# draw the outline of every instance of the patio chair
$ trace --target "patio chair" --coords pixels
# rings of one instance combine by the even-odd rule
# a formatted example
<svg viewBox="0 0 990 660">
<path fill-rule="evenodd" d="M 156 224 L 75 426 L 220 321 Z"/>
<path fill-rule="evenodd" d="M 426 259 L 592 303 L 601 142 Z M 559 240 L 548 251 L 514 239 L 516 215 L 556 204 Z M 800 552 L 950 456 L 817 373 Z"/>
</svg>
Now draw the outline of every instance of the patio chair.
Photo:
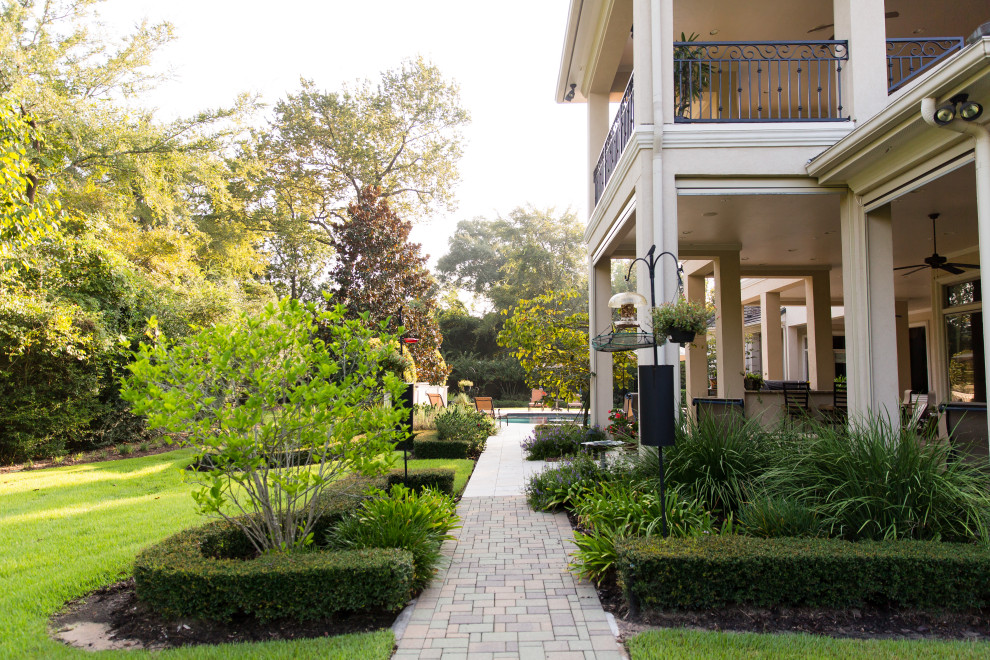
<svg viewBox="0 0 990 660">
<path fill-rule="evenodd" d="M 427 395 L 430 405 L 434 407 L 445 407 L 445 405 L 441 394 L 437 393 L 427 393 Z"/>
<path fill-rule="evenodd" d="M 475 402 L 476 410 L 489 415 L 501 425 L 504 418 L 494 407 L 492 397 L 475 397 Z"/>
<path fill-rule="evenodd" d="M 782 390 L 784 394 L 784 408 L 788 417 L 794 419 L 804 419 L 808 417 L 810 413 L 810 391 L 809 384 L 804 381 L 782 381 Z"/>
<path fill-rule="evenodd" d="M 547 394 L 543 389 L 531 389 L 531 400 L 528 405 L 528 411 L 534 408 L 541 409 L 545 408 L 545 403 L 542 398 Z"/>
<path fill-rule="evenodd" d="M 833 402 L 831 406 L 823 406 L 820 409 L 826 421 L 833 424 L 844 424 L 848 417 L 847 397 L 848 393 L 846 382 L 838 382 L 834 384 L 833 397 Z"/>
</svg>

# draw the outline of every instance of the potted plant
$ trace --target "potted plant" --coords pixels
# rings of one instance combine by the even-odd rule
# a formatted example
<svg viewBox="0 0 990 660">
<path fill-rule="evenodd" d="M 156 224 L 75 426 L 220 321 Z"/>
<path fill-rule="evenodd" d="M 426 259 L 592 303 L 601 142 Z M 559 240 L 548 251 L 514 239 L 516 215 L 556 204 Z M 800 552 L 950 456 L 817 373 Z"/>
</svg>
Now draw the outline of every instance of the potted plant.
<svg viewBox="0 0 990 660">
<path fill-rule="evenodd" d="M 715 307 L 703 302 L 693 302 L 679 297 L 675 302 L 663 304 L 652 309 L 653 323 L 653 332 L 658 345 L 665 344 L 669 336 L 670 342 L 683 344 L 692 342 L 697 334 L 704 333 L 715 315 Z"/>
<path fill-rule="evenodd" d="M 761 374 L 749 372 L 744 375 L 744 386 L 747 391 L 759 391 L 763 386 L 765 381 Z"/>
</svg>

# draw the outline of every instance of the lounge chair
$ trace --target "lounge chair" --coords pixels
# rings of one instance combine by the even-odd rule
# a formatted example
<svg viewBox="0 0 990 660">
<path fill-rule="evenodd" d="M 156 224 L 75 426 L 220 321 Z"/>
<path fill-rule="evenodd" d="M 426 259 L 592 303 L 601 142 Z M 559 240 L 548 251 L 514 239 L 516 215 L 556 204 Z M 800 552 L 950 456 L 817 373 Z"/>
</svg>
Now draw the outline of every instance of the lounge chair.
<svg viewBox="0 0 990 660">
<path fill-rule="evenodd" d="M 444 407 L 445 405 L 443 401 L 442 395 L 438 393 L 427 393 L 427 395 L 430 405 L 434 407 Z"/>
<path fill-rule="evenodd" d="M 545 405 L 543 398 L 547 393 L 542 389 L 531 389 L 531 400 L 528 405 L 528 409 L 538 408 L 539 409 L 543 409 Z"/>
<path fill-rule="evenodd" d="M 499 423 L 500 426 L 503 420 L 503 416 L 495 409 L 494 409 L 492 397 L 475 397 L 475 402 L 476 410 L 489 415 Z"/>
</svg>

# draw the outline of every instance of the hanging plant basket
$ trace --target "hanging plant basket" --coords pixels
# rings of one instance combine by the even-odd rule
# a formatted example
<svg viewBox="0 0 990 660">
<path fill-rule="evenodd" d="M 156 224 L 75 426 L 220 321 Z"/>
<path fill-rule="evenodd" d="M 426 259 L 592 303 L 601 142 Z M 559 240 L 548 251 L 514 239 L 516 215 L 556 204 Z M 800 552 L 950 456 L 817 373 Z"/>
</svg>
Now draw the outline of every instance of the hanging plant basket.
<svg viewBox="0 0 990 660">
<path fill-rule="evenodd" d="M 623 331 L 619 332 L 608 331 L 593 338 L 591 342 L 593 349 L 600 352 L 620 352 L 653 347 L 657 342 L 652 333 Z"/>
<path fill-rule="evenodd" d="M 697 334 L 697 333 L 690 329 L 670 328 L 668 331 L 669 340 L 673 343 L 685 344 L 693 342 Z"/>
</svg>

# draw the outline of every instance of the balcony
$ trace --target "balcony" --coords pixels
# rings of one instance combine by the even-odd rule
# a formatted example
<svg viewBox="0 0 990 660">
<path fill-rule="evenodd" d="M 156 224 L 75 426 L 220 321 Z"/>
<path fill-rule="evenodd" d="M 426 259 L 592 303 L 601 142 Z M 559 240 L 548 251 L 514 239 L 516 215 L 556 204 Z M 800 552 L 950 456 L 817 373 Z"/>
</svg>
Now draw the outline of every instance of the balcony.
<svg viewBox="0 0 990 660">
<path fill-rule="evenodd" d="M 633 76 L 631 75 L 627 84 L 617 112 L 607 136 L 601 153 L 593 173 L 594 197 L 596 204 L 600 198 L 624 150 L 625 146 L 633 132 L 635 123 L 634 108 Z"/>
<path fill-rule="evenodd" d="M 888 94 L 892 93 L 925 71 L 963 48 L 964 42 L 963 37 L 948 37 L 944 38 L 920 39 L 907 38 L 887 39 Z"/>
</svg>

